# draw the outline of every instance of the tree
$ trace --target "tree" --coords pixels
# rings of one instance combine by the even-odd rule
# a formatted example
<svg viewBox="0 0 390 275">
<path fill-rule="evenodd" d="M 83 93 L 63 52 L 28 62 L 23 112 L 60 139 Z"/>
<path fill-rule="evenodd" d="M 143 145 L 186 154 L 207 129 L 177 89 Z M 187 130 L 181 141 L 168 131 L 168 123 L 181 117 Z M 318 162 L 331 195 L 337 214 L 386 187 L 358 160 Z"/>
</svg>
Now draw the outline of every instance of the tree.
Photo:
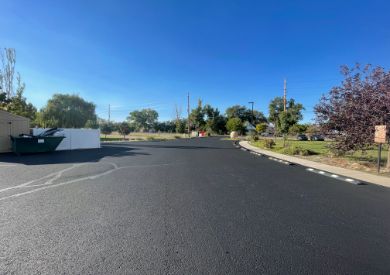
<svg viewBox="0 0 390 275">
<path fill-rule="evenodd" d="M 23 95 L 25 88 L 25 84 L 21 80 L 20 74 L 16 72 L 16 78 L 15 73 L 16 53 L 15 49 L 9 48 L 0 49 L 0 108 L 14 114 L 26 117 L 30 119 L 33 125 L 35 120 L 37 110 L 32 104 L 27 102 L 25 97 Z M 15 83 L 15 78 L 17 83 L 16 92 L 14 91 Z"/>
<path fill-rule="evenodd" d="M 85 126 L 88 120 L 95 120 L 96 122 L 97 117 L 95 113 L 95 105 L 91 102 L 86 101 L 78 95 L 60 94 L 54 94 L 52 98 L 48 100 L 47 105 L 41 110 L 42 114 L 42 118 L 45 125 L 45 127 L 52 127 L 75 128 L 81 128 Z"/>
<path fill-rule="evenodd" d="M 85 128 L 96 129 L 100 128 L 99 127 L 99 124 L 97 120 L 91 120 L 91 119 L 87 121 L 85 125 Z"/>
<path fill-rule="evenodd" d="M 257 124 L 256 127 L 256 131 L 257 133 L 261 133 L 265 132 L 268 126 L 268 124 L 264 122 L 263 123 Z"/>
<path fill-rule="evenodd" d="M 204 118 L 205 114 L 204 110 L 202 107 L 202 101 L 200 98 L 198 101 L 198 105 L 196 108 L 191 111 L 190 116 L 191 125 L 197 130 L 205 130 L 206 123 Z"/>
<path fill-rule="evenodd" d="M 237 105 L 233 105 L 235 106 L 228 107 L 225 112 L 227 118 L 229 119 L 234 118 L 238 118 L 243 121 L 247 121 L 248 119 L 248 111 L 245 106 Z"/>
<path fill-rule="evenodd" d="M 303 118 L 302 113 L 304 109 L 303 105 L 299 103 L 295 103 L 295 99 L 289 99 L 286 103 L 286 112 L 284 112 L 284 102 L 282 97 L 276 97 L 269 103 L 269 121 L 273 123 L 275 127 L 276 133 L 281 134 L 288 134 L 290 127 L 296 124 Z"/>
<path fill-rule="evenodd" d="M 307 124 L 307 126 L 306 133 L 312 135 L 317 134 L 321 132 L 321 130 L 319 126 L 315 124 Z"/>
<path fill-rule="evenodd" d="M 157 122 L 155 127 L 156 131 L 163 132 L 168 132 L 170 133 L 175 132 L 176 125 L 175 121 L 165 121 L 161 122 Z"/>
<path fill-rule="evenodd" d="M 244 128 L 243 124 L 241 120 L 241 119 L 233 117 L 228 120 L 226 124 L 226 129 L 230 132 L 234 131 L 243 132 Z"/>
<path fill-rule="evenodd" d="M 2 109 L 6 110 L 7 106 L 9 102 L 9 99 L 8 101 L 7 96 L 5 92 L 1 92 L 1 89 L 0 91 L 0 109 Z"/>
<path fill-rule="evenodd" d="M 130 134 L 131 130 L 131 129 L 128 122 L 123 122 L 121 123 L 117 126 L 118 130 L 118 132 L 122 135 L 123 135 L 124 140 L 126 136 L 126 135 Z"/>
<path fill-rule="evenodd" d="M 308 128 L 308 126 L 304 124 L 297 124 L 299 123 L 292 125 L 289 129 L 289 134 L 293 135 L 302 134 L 306 132 Z"/>
<path fill-rule="evenodd" d="M 15 69 L 16 57 L 16 53 L 15 49 L 11 48 L 3 48 L 5 49 L 0 49 L 0 63 L 1 61 L 0 68 L 0 90 L 5 93 L 7 99 L 11 99 L 14 95 L 14 81 Z"/>
<path fill-rule="evenodd" d="M 100 125 L 100 129 L 101 133 L 105 135 L 105 138 L 107 138 L 107 135 L 111 134 L 113 128 L 111 123 L 106 122 Z"/>
<path fill-rule="evenodd" d="M 375 125 L 384 124 L 390 127 L 390 87 L 390 71 L 386 71 L 380 67 L 372 68 L 369 64 L 363 68 L 357 63 L 354 67 L 350 68 L 346 66 L 342 66 L 341 71 L 344 77 L 344 79 L 340 86 L 333 87 L 327 95 L 323 95 L 320 101 L 315 107 L 316 119 L 323 133 L 334 136 L 337 142 L 333 148 L 341 153 L 357 150 L 365 150 L 374 143 L 374 139 Z M 388 161 L 388 166 L 390 169 L 390 161 Z"/>
<path fill-rule="evenodd" d="M 175 129 L 176 133 L 185 133 L 186 129 L 187 120 L 185 119 L 180 119 L 175 121 Z"/>
<path fill-rule="evenodd" d="M 226 122 L 226 118 L 220 114 L 218 108 L 213 108 L 210 104 L 206 104 L 203 109 L 203 111 L 206 117 L 205 122 L 206 120 L 206 130 L 213 133 L 222 134 L 226 132 L 226 126 L 225 128 Z"/>
<path fill-rule="evenodd" d="M 17 84 L 16 95 L 12 96 L 11 98 L 7 100 L 6 104 L 4 107 L 4 109 L 11 113 L 25 117 L 29 118 L 31 121 L 35 121 L 37 110 L 31 103 L 27 103 L 26 99 L 23 95 L 25 88 L 25 84 L 21 82 L 21 78 L 19 74 L 17 76 Z"/>
<path fill-rule="evenodd" d="M 137 110 L 130 112 L 129 116 L 127 118 L 130 124 L 134 125 L 135 129 L 139 131 L 148 131 L 154 128 L 155 128 L 156 123 L 158 118 L 158 112 L 152 109 L 143 109 L 141 110 Z"/>
<path fill-rule="evenodd" d="M 226 109 L 225 113 L 227 118 L 227 119 L 234 118 L 240 118 L 242 122 L 246 122 L 246 121 L 254 125 L 265 122 L 267 122 L 267 120 L 263 113 L 259 111 L 255 110 L 252 111 L 244 106 L 239 105 L 235 105 Z"/>
</svg>

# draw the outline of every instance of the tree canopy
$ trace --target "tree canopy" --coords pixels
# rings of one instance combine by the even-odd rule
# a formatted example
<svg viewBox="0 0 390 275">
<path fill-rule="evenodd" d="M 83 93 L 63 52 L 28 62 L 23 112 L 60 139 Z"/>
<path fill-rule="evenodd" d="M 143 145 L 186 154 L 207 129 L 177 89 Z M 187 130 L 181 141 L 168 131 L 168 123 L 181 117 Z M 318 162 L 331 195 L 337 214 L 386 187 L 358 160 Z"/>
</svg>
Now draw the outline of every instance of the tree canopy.
<svg viewBox="0 0 390 275">
<path fill-rule="evenodd" d="M 88 102 L 83 99 L 77 95 L 61 94 L 54 94 L 52 98 L 48 100 L 47 104 L 41 111 L 42 115 L 42 119 L 46 127 L 52 127 L 75 128 L 80 128 L 84 127 L 89 120 L 96 121 L 95 106 L 92 102 Z"/>
<path fill-rule="evenodd" d="M 154 110 L 149 108 L 147 109 L 137 110 L 130 112 L 130 113 L 127 119 L 132 124 L 136 130 L 141 131 L 148 131 L 155 128 L 157 121 L 158 117 L 158 113 Z"/>
<path fill-rule="evenodd" d="M 390 71 L 386 72 L 382 67 L 372 68 L 369 64 L 363 68 L 358 64 L 354 67 L 350 68 L 346 66 L 341 67 L 344 78 L 342 85 L 332 88 L 328 94 L 323 96 L 320 101 L 315 107 L 316 118 L 320 126 L 323 133 L 335 136 L 337 142 L 334 148 L 341 152 L 360 149 L 365 150 L 368 146 L 373 144 L 374 140 L 375 125 L 386 124 L 390 128 Z"/>
<path fill-rule="evenodd" d="M 226 127 L 229 132 L 234 131 L 243 132 L 244 128 L 243 123 L 240 118 L 234 117 L 233 117 L 229 119 L 226 124 Z"/>
<path fill-rule="evenodd" d="M 234 118 L 239 118 L 242 122 L 246 122 L 246 121 L 251 123 L 254 125 L 265 122 L 267 122 L 267 119 L 262 112 L 255 110 L 253 110 L 253 116 L 252 114 L 252 110 L 240 105 L 233 105 L 235 106 L 228 107 L 225 112 L 227 119 Z"/>
<path fill-rule="evenodd" d="M 302 111 L 304 108 L 302 104 L 296 103 L 294 99 L 287 100 L 286 105 L 286 112 L 284 112 L 284 101 L 282 97 L 276 97 L 269 103 L 269 121 L 273 123 L 275 127 L 277 133 L 282 134 L 287 134 L 292 126 L 298 123 L 303 118 Z"/>
</svg>

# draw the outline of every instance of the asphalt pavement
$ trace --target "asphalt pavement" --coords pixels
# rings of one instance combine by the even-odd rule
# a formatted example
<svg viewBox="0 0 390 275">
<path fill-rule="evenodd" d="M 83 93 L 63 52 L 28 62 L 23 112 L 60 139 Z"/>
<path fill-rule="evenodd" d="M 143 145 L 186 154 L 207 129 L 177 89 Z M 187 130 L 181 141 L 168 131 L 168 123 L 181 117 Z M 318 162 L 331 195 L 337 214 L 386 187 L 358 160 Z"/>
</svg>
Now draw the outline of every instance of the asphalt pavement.
<svg viewBox="0 0 390 275">
<path fill-rule="evenodd" d="M 287 165 L 234 148 L 232 141 L 224 141 L 219 138 L 198 138 L 159 142 L 108 143 L 99 150 L 57 152 L 50 154 L 15 156 L 10 154 L 0 155 L 0 274 L 390 274 L 390 188 L 373 185 L 356 185 L 307 171 L 304 167 Z"/>
</svg>

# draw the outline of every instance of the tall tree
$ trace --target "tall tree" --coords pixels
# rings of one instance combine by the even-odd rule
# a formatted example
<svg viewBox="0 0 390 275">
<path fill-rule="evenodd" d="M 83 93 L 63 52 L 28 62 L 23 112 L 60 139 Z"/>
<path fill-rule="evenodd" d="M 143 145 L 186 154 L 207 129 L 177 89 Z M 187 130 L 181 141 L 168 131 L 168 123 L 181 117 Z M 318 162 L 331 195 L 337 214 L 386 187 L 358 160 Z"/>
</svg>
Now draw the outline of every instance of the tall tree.
<svg viewBox="0 0 390 275">
<path fill-rule="evenodd" d="M 95 112 L 95 105 L 91 102 L 86 101 L 78 95 L 60 94 L 54 94 L 52 98 L 48 100 L 47 105 L 41 110 L 42 114 L 42 119 L 46 127 L 52 127 L 75 128 L 81 128 L 85 126 L 88 120 L 96 120 L 97 118 Z"/>
<path fill-rule="evenodd" d="M 210 104 L 206 104 L 203 109 L 203 111 L 206 117 L 206 127 L 207 131 L 219 134 L 222 134 L 226 132 L 226 118 L 220 114 L 218 108 L 213 108 Z"/>
<path fill-rule="evenodd" d="M 254 109 L 253 114 L 251 109 L 249 109 L 244 106 L 238 105 L 233 105 L 235 106 L 228 107 L 225 112 L 227 119 L 234 118 L 239 118 L 242 122 L 246 122 L 246 121 L 251 123 L 254 125 L 265 122 L 267 122 L 267 120 L 263 113 Z"/>
<path fill-rule="evenodd" d="M 198 101 L 198 104 L 196 108 L 192 110 L 190 115 L 191 125 L 197 130 L 205 130 L 206 123 L 204 118 L 205 114 L 204 110 L 202 106 L 202 101 L 200 98 Z"/>
<path fill-rule="evenodd" d="M 29 118 L 32 122 L 35 120 L 37 111 L 35 107 L 30 103 L 27 102 L 25 97 L 23 95 L 25 88 L 25 84 L 21 82 L 21 79 L 19 73 L 17 76 L 17 85 L 16 94 L 7 101 L 7 104 L 5 108 L 8 112 L 25 117 Z"/>
<path fill-rule="evenodd" d="M 14 95 L 15 68 L 16 58 L 16 53 L 15 49 L 11 48 L 2 48 L 4 49 L 0 49 L 0 63 L 1 61 L 0 68 L 0 90 L 6 94 L 7 99 L 11 99 Z"/>
<path fill-rule="evenodd" d="M 302 111 L 304 109 L 303 105 L 299 103 L 295 103 L 295 99 L 289 99 L 286 103 L 286 112 L 284 112 L 284 102 L 282 97 L 276 97 L 269 103 L 269 121 L 273 123 L 275 127 L 277 133 L 282 134 L 287 134 L 292 126 L 298 123 L 303 118 Z"/>
<path fill-rule="evenodd" d="M 369 65 L 362 67 L 358 64 L 351 68 L 344 66 L 341 69 L 344 79 L 340 86 L 332 88 L 328 94 L 323 96 L 318 105 L 315 106 L 316 119 L 320 125 L 322 132 L 334 135 L 337 141 L 334 148 L 340 152 L 345 152 L 355 150 L 364 150 L 374 143 L 374 139 L 375 125 L 386 124 L 390 128 L 390 71 L 386 71 L 380 67 L 373 68 Z M 388 164 L 390 169 L 390 160 Z"/>
<path fill-rule="evenodd" d="M 157 122 L 158 116 L 158 112 L 152 109 L 143 109 L 141 110 L 137 110 L 130 112 L 130 113 L 127 119 L 132 125 L 134 125 L 135 129 L 139 131 L 147 131 L 155 128 Z"/>
</svg>

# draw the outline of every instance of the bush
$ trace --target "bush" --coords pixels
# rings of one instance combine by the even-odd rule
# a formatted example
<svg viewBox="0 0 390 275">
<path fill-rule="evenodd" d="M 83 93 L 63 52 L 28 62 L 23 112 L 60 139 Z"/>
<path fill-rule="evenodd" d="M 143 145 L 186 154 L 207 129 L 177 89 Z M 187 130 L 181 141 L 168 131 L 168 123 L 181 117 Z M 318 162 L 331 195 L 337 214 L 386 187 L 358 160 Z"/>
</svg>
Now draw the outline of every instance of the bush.
<svg viewBox="0 0 390 275">
<path fill-rule="evenodd" d="M 149 141 L 154 141 L 155 139 L 155 137 L 151 136 L 149 136 L 145 139 Z"/>
<path fill-rule="evenodd" d="M 260 139 L 259 138 L 257 134 L 255 133 L 254 133 L 250 136 L 250 140 L 256 142 Z"/>
<path fill-rule="evenodd" d="M 268 124 L 266 123 L 261 123 L 256 125 L 256 130 L 259 134 L 265 132 L 268 126 Z"/>
<path fill-rule="evenodd" d="M 264 144 L 263 144 L 265 148 L 271 149 L 276 145 L 274 140 L 272 139 L 264 139 Z"/>
<path fill-rule="evenodd" d="M 179 135 L 174 135 L 174 138 L 177 139 L 181 139 L 183 137 Z"/>
<path fill-rule="evenodd" d="M 289 155 L 296 155 L 307 156 L 316 154 L 316 153 L 308 149 L 305 149 L 301 147 L 297 146 L 290 146 L 283 148 L 281 151 L 281 153 Z"/>
<path fill-rule="evenodd" d="M 241 119 L 237 118 L 232 118 L 228 120 L 226 124 L 226 127 L 229 132 L 235 131 L 242 132 L 244 129 L 243 123 L 242 123 Z"/>
</svg>

